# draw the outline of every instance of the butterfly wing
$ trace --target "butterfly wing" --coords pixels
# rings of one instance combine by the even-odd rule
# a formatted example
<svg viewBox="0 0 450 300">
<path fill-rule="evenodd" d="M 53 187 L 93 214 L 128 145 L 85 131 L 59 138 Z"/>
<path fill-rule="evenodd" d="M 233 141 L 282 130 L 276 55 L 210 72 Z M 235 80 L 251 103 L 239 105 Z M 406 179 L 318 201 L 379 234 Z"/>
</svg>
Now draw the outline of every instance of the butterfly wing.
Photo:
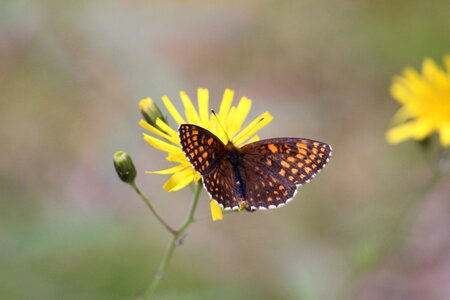
<svg viewBox="0 0 450 300">
<path fill-rule="evenodd" d="M 307 139 L 291 138 L 275 138 L 260 141 L 245 145 L 241 148 L 242 158 L 240 169 L 246 181 L 246 204 L 249 209 L 262 209 L 278 207 L 293 199 L 299 186 L 306 182 L 309 182 L 325 165 L 328 161 L 331 154 L 331 146 L 321 142 Z"/>
<path fill-rule="evenodd" d="M 222 141 L 209 131 L 201 127 L 191 124 L 182 124 L 179 128 L 179 133 L 181 146 L 186 156 L 191 163 L 195 170 L 201 174 L 203 178 L 203 184 L 212 199 L 216 200 L 221 207 L 225 209 L 238 208 L 239 204 L 234 187 L 232 178 L 233 174 L 230 162 L 227 158 L 228 151 Z"/>
<path fill-rule="evenodd" d="M 223 209 L 228 210 L 232 209 L 236 210 L 240 208 L 240 203 L 243 199 L 239 198 L 236 190 L 236 186 L 233 180 L 233 173 L 231 164 L 228 159 L 223 159 L 219 164 L 215 170 L 208 175 L 203 177 L 203 184 L 205 188 L 208 192 L 211 198 L 216 201 Z"/>
<path fill-rule="evenodd" d="M 193 166 L 195 170 L 203 176 L 207 175 L 213 171 L 217 167 L 219 163 L 226 155 L 226 149 L 222 141 L 209 131 L 201 127 L 191 124 L 182 124 L 179 128 L 180 143 L 185 155 Z"/>
</svg>

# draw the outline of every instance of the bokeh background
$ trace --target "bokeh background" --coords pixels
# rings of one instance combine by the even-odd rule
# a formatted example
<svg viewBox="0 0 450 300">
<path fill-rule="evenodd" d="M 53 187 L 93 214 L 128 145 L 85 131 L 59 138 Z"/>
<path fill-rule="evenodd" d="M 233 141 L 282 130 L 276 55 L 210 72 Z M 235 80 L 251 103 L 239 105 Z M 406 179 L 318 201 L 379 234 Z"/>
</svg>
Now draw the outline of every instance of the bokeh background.
<svg viewBox="0 0 450 300">
<path fill-rule="evenodd" d="M 209 87 L 212 107 L 218 107 L 224 88 L 234 88 L 237 97 L 246 96 L 254 100 L 250 118 L 268 110 L 275 116 L 273 122 L 261 132 L 261 137 L 294 136 L 315 138 L 333 144 L 334 152 L 330 164 L 311 184 L 304 186 L 289 206 L 268 212 L 229 214 L 221 223 L 208 220 L 208 200 L 203 194 L 197 216 L 207 218 L 191 226 L 184 244 L 177 251 L 156 297 L 163 299 L 450 299 L 450 181 L 448 175 L 426 191 L 422 190 L 432 173 L 429 151 L 410 141 L 397 146 L 387 145 L 384 134 L 398 105 L 388 94 L 392 78 L 407 66 L 420 67 L 423 57 L 432 57 L 441 63 L 443 55 L 450 51 L 450 5 L 447 0 L 351 1 L 113 1 L 24 1 L 2 0 L 0 6 L 0 299 L 132 299 L 149 284 L 170 238 L 131 189 L 117 179 L 112 163 L 113 152 L 124 149 L 132 155 L 139 172 L 137 180 L 162 215 L 174 226 L 181 223 L 193 196 L 187 189 L 170 194 L 161 189 L 166 177 L 142 173 L 167 167 L 163 153 L 150 148 L 142 139 L 137 102 L 148 95 L 157 101 L 166 94 L 181 108 L 177 91 L 186 90 L 194 99 L 197 87 Z"/>
</svg>

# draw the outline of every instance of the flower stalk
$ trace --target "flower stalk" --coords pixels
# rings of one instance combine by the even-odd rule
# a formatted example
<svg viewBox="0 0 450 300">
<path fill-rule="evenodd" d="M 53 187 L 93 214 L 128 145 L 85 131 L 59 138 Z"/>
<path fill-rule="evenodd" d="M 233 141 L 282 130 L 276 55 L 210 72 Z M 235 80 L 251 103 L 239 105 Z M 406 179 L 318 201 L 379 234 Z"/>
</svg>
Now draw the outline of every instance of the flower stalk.
<svg viewBox="0 0 450 300">
<path fill-rule="evenodd" d="M 154 215 L 159 222 L 173 235 L 176 235 L 177 231 L 167 224 L 162 218 L 156 211 L 149 200 L 142 192 L 135 182 L 130 183 L 130 184 L 132 187 L 141 198 L 149 209 Z"/>
<path fill-rule="evenodd" d="M 184 234 L 187 229 L 194 221 L 194 214 L 196 210 L 200 196 L 202 188 L 201 183 L 196 183 L 195 189 L 192 203 L 188 213 L 185 220 L 178 230 L 174 232 L 172 237 L 167 247 L 164 255 L 162 260 L 159 265 L 158 269 L 151 282 L 149 286 L 146 290 L 143 295 L 143 300 L 149 300 L 155 292 L 161 280 L 164 276 L 168 267 L 174 252 L 177 246 L 181 245 L 184 237 Z"/>
</svg>

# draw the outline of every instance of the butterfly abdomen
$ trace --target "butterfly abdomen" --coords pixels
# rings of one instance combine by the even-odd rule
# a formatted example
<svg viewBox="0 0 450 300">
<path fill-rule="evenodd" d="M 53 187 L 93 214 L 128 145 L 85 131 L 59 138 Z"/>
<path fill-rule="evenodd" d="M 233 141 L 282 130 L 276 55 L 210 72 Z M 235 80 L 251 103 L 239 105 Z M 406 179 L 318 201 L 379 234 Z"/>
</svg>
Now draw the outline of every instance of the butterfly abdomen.
<svg viewBox="0 0 450 300">
<path fill-rule="evenodd" d="M 232 168 L 232 176 L 236 189 L 236 196 L 242 200 L 246 199 L 246 187 L 240 171 L 239 168 L 241 157 L 240 151 L 236 148 L 234 146 L 230 147 L 229 146 L 228 156 L 228 160 L 229 158 Z"/>
</svg>

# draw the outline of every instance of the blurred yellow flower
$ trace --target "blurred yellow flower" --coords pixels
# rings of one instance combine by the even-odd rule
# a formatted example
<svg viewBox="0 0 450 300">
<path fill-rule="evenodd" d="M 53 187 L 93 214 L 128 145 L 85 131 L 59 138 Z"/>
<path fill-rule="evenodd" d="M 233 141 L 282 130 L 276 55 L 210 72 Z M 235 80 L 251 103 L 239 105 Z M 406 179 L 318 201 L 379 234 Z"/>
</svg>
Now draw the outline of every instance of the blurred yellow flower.
<svg viewBox="0 0 450 300">
<path fill-rule="evenodd" d="M 387 132 L 387 140 L 391 143 L 398 143 L 410 139 L 421 140 L 435 132 L 439 132 L 440 143 L 445 147 L 450 146 L 450 55 L 446 55 L 444 59 L 445 70 L 440 68 L 432 59 L 428 58 L 424 60 L 422 68 L 422 74 L 411 68 L 406 68 L 402 76 L 396 77 L 391 87 L 391 94 L 402 106 L 393 118 L 393 122 L 397 125 Z"/>
<path fill-rule="evenodd" d="M 179 92 L 184 108 L 185 118 L 181 115 L 167 96 L 163 96 L 162 100 L 168 111 L 171 116 L 178 125 L 186 123 L 197 125 L 202 127 L 210 131 L 222 140 L 226 145 L 228 136 L 235 145 L 239 147 L 245 144 L 259 140 L 256 132 L 271 122 L 272 118 L 269 112 L 263 113 L 242 130 L 240 130 L 251 108 L 252 102 L 247 97 L 242 97 L 237 106 L 232 106 L 234 91 L 226 89 L 218 112 L 216 114 L 217 118 L 209 111 L 209 91 L 203 88 L 199 88 L 197 94 L 198 111 L 194 106 L 188 95 L 183 91 Z M 157 149 L 168 153 L 166 160 L 176 165 L 166 169 L 147 173 L 162 174 L 172 174 L 168 181 L 164 184 L 164 188 L 170 192 L 179 190 L 187 186 L 192 182 L 198 182 L 202 177 L 197 173 L 185 156 L 181 148 L 179 138 L 178 131 L 172 128 L 165 122 L 158 117 L 153 126 L 144 120 L 140 120 L 140 125 L 154 135 L 144 134 L 144 139 L 151 145 Z M 222 219 L 222 212 L 216 201 L 210 201 L 211 209 L 213 220 L 217 220 Z M 140 103 L 141 110 L 145 109 L 145 104 L 154 103 L 150 98 L 142 99 Z M 226 133 L 221 128 L 218 122 L 222 125 Z"/>
</svg>

